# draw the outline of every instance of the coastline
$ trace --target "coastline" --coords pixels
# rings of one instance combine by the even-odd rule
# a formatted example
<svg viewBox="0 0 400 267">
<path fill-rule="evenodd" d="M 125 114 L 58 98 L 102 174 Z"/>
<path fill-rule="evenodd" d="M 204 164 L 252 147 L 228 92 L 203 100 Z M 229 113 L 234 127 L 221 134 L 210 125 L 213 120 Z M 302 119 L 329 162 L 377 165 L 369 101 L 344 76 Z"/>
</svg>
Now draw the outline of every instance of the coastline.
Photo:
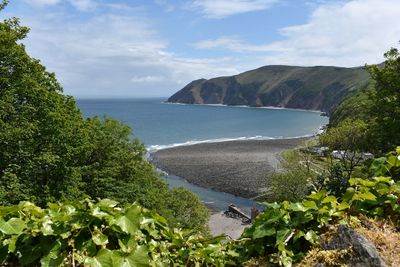
<svg viewBox="0 0 400 267">
<path fill-rule="evenodd" d="M 151 160 L 156 167 L 166 172 L 183 178 L 189 182 L 199 186 L 247 198 L 254 198 L 266 190 L 267 177 L 279 169 L 280 155 L 282 151 L 293 148 L 313 137 L 301 137 L 301 138 L 250 140 L 240 140 L 195 144 L 191 145 L 177 146 L 156 151 L 152 153 Z"/>
<path fill-rule="evenodd" d="M 192 104 L 187 103 L 173 102 L 164 101 L 161 103 L 165 104 L 186 105 L 211 106 L 209 107 L 227 107 L 244 108 L 265 109 L 278 110 L 299 111 L 305 112 L 320 113 L 321 116 L 326 116 L 328 117 L 324 111 L 318 110 L 309 109 L 293 108 L 282 107 L 274 106 L 257 106 L 241 105 L 237 105 L 217 104 L 210 104 L 190 103 Z"/>
</svg>

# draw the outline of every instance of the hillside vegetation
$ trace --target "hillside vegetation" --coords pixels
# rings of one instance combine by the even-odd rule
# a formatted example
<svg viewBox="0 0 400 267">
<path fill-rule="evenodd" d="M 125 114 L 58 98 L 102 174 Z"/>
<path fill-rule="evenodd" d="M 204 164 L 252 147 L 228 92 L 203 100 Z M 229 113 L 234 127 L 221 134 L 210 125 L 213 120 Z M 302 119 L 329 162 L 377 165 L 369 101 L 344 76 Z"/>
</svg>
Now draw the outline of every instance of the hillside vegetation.
<svg viewBox="0 0 400 267">
<path fill-rule="evenodd" d="M 259 106 L 269 106 L 318 110 L 330 113 L 347 95 L 358 91 L 366 87 L 371 78 L 363 67 L 353 68 L 330 67 L 324 66 L 306 67 L 284 66 L 266 66 L 229 77 L 220 77 L 207 80 L 202 79 L 191 82 L 182 89 L 169 98 L 167 102 L 195 104 L 215 104 Z"/>
<path fill-rule="evenodd" d="M 73 200 L 88 198 L 110 198 L 125 203 L 132 203 L 136 201 L 145 207 L 156 210 L 178 226 L 205 231 L 208 212 L 195 194 L 183 189 L 169 190 L 167 184 L 159 177 L 154 168 L 144 157 L 146 149 L 137 139 L 132 140 L 130 127 L 109 117 L 101 118 L 96 117 L 84 119 L 73 98 L 62 94 L 63 89 L 55 77 L 55 73 L 49 73 L 39 60 L 32 58 L 26 53 L 24 45 L 20 43 L 30 30 L 26 27 L 20 26 L 18 19 L 12 18 L 0 23 L 0 205 L 17 204 L 21 201 L 30 201 L 43 207 L 49 202 Z M 2 3 L 0 10 L 4 7 L 6 2 Z"/>
<path fill-rule="evenodd" d="M 356 94 L 348 96 L 338 107 L 332 115 L 329 126 L 332 130 L 336 128 L 340 130 L 342 124 L 346 121 L 351 123 L 358 121 L 366 125 L 367 130 L 357 148 L 358 151 L 369 151 L 379 155 L 393 149 L 399 144 L 400 136 L 400 54 L 397 48 L 393 48 L 388 51 L 384 55 L 386 59 L 384 65 L 376 65 L 366 66 L 372 78 L 372 82 L 367 89 Z"/>
</svg>

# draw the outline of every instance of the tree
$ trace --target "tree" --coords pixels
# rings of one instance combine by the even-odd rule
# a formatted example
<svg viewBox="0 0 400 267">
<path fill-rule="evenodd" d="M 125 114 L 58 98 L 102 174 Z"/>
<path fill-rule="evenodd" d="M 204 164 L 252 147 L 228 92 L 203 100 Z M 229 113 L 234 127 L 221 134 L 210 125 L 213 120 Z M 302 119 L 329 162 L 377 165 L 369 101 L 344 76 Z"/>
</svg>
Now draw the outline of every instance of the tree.
<svg viewBox="0 0 400 267">
<path fill-rule="evenodd" d="M 13 203 L 28 198 L 42 204 L 61 197 L 60 192 L 71 198 L 81 197 L 82 193 L 77 189 L 81 183 L 78 163 L 84 157 L 87 146 L 87 132 L 84 121 L 72 98 L 62 95 L 62 89 L 52 73 L 47 72 L 38 60 L 31 58 L 26 54 L 24 46 L 18 42 L 25 37 L 30 29 L 20 26 L 18 19 L 12 18 L 0 23 L 0 163 L 1 186 L 6 187 L 10 186 L 7 181 L 13 180 L 15 189 L 15 193 L 6 190 L 7 194 L 3 199 L 3 203 Z"/>
<path fill-rule="evenodd" d="M 335 127 L 343 121 L 347 119 L 354 121 L 359 120 L 366 122 L 371 122 L 372 116 L 370 109 L 374 102 L 371 97 L 375 90 L 374 89 L 372 84 L 370 84 L 367 89 L 356 93 L 348 97 L 340 103 L 338 107 L 334 111 L 329 120 L 329 127 Z"/>
<path fill-rule="evenodd" d="M 385 152 L 394 149 L 399 142 L 400 138 L 400 55 L 398 49 L 393 48 L 384 54 L 386 59 L 383 65 L 375 65 L 367 66 L 367 69 L 374 81 L 375 93 L 370 95 L 374 105 L 371 106 L 371 113 L 374 119 L 372 122 L 371 133 L 372 138 L 374 141 L 374 149 L 380 152 Z"/>
<path fill-rule="evenodd" d="M 198 231 L 203 233 L 208 234 L 208 229 L 207 225 L 209 213 L 208 209 L 203 205 L 201 203 L 198 197 L 193 193 L 188 191 L 181 187 L 175 188 L 170 191 L 170 199 L 168 202 L 168 209 L 171 213 L 170 217 L 175 218 L 172 225 L 177 227 L 181 227 L 189 229 L 194 229 Z"/>
<path fill-rule="evenodd" d="M 49 73 L 39 60 L 29 57 L 21 41 L 30 30 L 26 27 L 20 26 L 17 17 L 0 22 L 0 205 L 15 204 L 23 200 L 32 201 L 41 206 L 45 206 L 47 202 L 53 202 L 61 200 L 74 200 L 88 197 L 95 198 L 112 198 L 124 203 L 131 203 L 136 201 L 147 208 L 156 210 L 177 223 L 182 217 L 174 218 L 169 208 L 169 201 L 176 201 L 174 208 L 180 208 L 182 213 L 191 213 L 193 208 L 204 208 L 196 196 L 188 198 L 182 194 L 173 199 L 166 183 L 159 177 L 154 168 L 145 158 L 145 147 L 137 140 L 130 140 L 131 129 L 127 125 L 107 117 L 101 119 L 97 117 L 84 119 L 73 98 L 62 94 L 63 89 L 57 80 L 54 73 Z M 191 217 L 198 222 L 204 222 L 207 213 L 196 213 Z M 0 6 L 0 10 L 7 4 L 4 0 Z M 195 207 L 190 207 L 186 201 L 191 201 Z M 190 226 L 187 222 L 182 221 L 183 226 Z"/>
<path fill-rule="evenodd" d="M 341 161 L 343 168 L 346 173 L 347 179 L 350 178 L 355 166 L 357 166 L 361 161 L 360 152 L 364 151 L 367 140 L 366 139 L 367 127 L 366 123 L 360 120 L 353 121 L 349 120 L 345 120 L 340 123 L 337 127 L 329 128 L 325 133 L 320 136 L 320 140 L 321 144 L 327 146 L 332 150 L 339 150 L 341 154 L 338 159 Z"/>
<path fill-rule="evenodd" d="M 299 201 L 310 192 L 311 186 L 317 174 L 312 170 L 311 170 L 309 154 L 303 153 L 296 150 L 288 150 L 283 153 L 281 163 L 282 171 L 273 174 L 269 179 L 268 183 L 271 193 L 267 198 L 270 201 L 281 201 L 285 200 L 294 201 Z"/>
<path fill-rule="evenodd" d="M 278 202 L 286 200 L 291 201 L 299 201 L 305 197 L 310 192 L 311 186 L 310 180 L 308 176 L 304 172 L 291 169 L 284 172 L 278 173 L 273 174 L 270 178 L 269 186 L 272 194 L 268 197 L 268 201 L 276 201 Z"/>
</svg>

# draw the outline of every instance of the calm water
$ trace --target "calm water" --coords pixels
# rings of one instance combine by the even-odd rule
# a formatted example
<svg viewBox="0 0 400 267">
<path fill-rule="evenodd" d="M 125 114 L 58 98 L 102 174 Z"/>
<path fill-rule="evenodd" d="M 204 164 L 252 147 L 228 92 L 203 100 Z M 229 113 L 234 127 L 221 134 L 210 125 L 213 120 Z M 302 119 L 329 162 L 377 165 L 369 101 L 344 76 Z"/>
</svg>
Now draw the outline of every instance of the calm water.
<svg viewBox="0 0 400 267">
<path fill-rule="evenodd" d="M 320 116 L 318 112 L 301 111 L 295 110 L 238 107 L 191 105 L 165 104 L 163 98 L 154 98 L 150 99 L 130 99 L 118 100 L 114 99 L 78 100 L 77 104 L 85 116 L 101 115 L 107 115 L 123 121 L 132 127 L 134 135 L 140 139 L 150 151 L 178 145 L 236 139 L 253 139 L 284 138 L 311 135 L 317 132 L 318 128 L 328 122 L 328 118 Z M 223 210 L 231 203 L 243 208 L 248 208 L 254 205 L 253 201 L 233 196 L 229 194 L 214 191 L 193 185 L 178 177 L 170 175 L 166 177 L 170 186 L 182 186 L 198 194 L 202 201 L 212 208 L 218 210 Z"/>
</svg>

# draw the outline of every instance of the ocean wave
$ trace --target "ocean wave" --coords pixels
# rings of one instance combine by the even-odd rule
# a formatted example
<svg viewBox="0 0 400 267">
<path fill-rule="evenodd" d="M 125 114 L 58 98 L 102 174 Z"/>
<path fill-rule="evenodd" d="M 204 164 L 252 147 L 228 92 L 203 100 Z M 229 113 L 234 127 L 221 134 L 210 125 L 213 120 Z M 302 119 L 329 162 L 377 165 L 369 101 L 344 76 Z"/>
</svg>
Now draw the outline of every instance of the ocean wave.
<svg viewBox="0 0 400 267">
<path fill-rule="evenodd" d="M 257 136 L 246 137 L 226 138 L 207 139 L 205 140 L 192 140 L 181 143 L 177 143 L 165 145 L 151 145 L 147 147 L 146 146 L 147 152 L 151 154 L 157 151 L 161 150 L 166 149 L 183 146 L 187 146 L 199 144 L 214 143 L 216 143 L 234 141 L 258 140 L 276 140 L 289 139 L 302 138 L 315 136 L 318 132 L 317 133 L 291 137 L 286 137 L 280 136 L 276 137 L 262 136 L 257 135 Z"/>
</svg>

